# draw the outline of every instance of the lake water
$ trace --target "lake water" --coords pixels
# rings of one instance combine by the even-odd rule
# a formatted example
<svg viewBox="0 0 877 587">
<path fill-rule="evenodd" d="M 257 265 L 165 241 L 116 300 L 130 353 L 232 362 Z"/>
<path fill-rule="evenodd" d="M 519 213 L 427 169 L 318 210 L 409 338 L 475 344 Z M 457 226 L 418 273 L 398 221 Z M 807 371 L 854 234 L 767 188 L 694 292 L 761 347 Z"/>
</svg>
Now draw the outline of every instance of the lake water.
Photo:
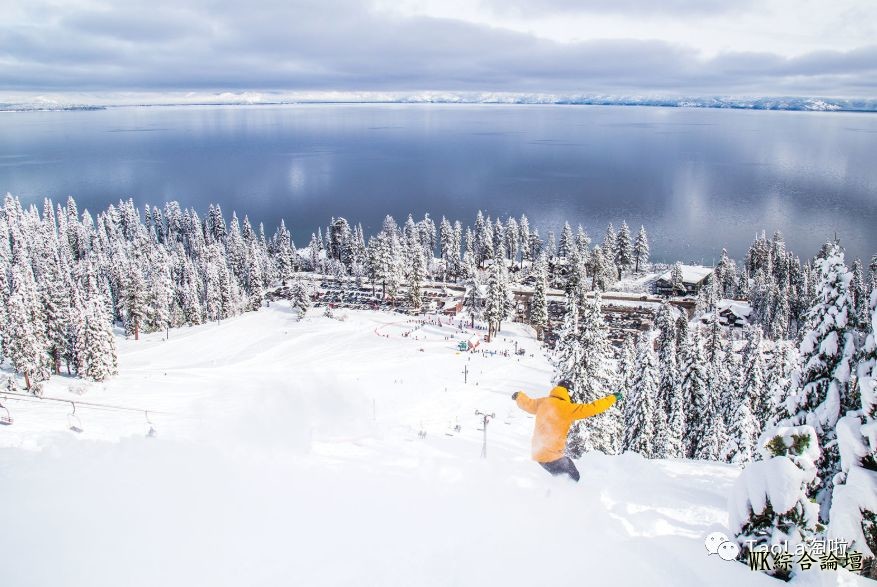
<svg viewBox="0 0 877 587">
<path fill-rule="evenodd" d="M 388 212 L 402 222 L 410 211 L 417 217 L 428 211 L 438 221 L 442 214 L 471 223 L 478 208 L 494 216 L 526 213 L 545 238 L 547 229 L 558 229 L 564 219 L 585 225 L 592 237 L 600 239 L 607 223 L 626 219 L 633 229 L 645 223 L 655 259 L 711 262 L 724 245 L 736 257 L 742 256 L 757 230 L 782 230 L 790 247 L 803 256 L 814 254 L 820 244 L 837 232 L 850 256 L 869 257 L 877 251 L 877 115 L 594 106 L 406 105 L 304 105 L 240 107 L 137 107 L 78 112 L 0 113 L 0 192 L 10 192 L 29 202 L 72 195 L 92 212 L 129 195 L 140 205 L 173 199 L 204 212 L 209 202 L 220 202 L 228 219 L 233 208 L 271 230 L 284 217 L 298 245 L 305 246 L 311 232 L 334 216 L 344 216 L 372 232 Z"/>
</svg>

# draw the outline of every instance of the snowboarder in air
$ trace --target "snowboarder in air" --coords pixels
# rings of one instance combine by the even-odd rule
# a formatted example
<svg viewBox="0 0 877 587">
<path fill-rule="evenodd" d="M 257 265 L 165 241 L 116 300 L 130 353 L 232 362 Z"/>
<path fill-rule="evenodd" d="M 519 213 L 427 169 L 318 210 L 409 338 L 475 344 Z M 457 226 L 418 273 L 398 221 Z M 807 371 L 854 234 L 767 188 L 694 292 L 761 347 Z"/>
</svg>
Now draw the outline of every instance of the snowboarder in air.
<svg viewBox="0 0 877 587">
<path fill-rule="evenodd" d="M 572 403 L 570 399 L 572 383 L 565 379 L 558 382 L 547 397 L 535 399 L 520 391 L 514 393 L 512 397 L 521 409 L 536 416 L 535 428 L 532 440 L 532 458 L 554 476 L 566 474 L 575 481 L 579 481 L 580 475 L 572 460 L 564 454 L 568 432 L 573 421 L 587 418 L 602 413 L 623 398 L 621 393 L 612 394 L 587 404 Z"/>
</svg>

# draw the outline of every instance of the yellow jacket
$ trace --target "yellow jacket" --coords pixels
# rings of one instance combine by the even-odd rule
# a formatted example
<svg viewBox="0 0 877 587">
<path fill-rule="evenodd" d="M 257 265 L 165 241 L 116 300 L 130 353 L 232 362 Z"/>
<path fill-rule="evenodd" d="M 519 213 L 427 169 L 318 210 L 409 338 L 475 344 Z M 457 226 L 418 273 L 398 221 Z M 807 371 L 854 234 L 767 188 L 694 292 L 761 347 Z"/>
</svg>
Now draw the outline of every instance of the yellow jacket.
<svg viewBox="0 0 877 587">
<path fill-rule="evenodd" d="M 551 391 L 548 397 L 535 399 L 529 397 L 523 392 L 517 393 L 516 404 L 523 410 L 536 416 L 535 428 L 532 440 L 532 458 L 538 462 L 550 462 L 563 457 L 568 431 L 573 421 L 590 417 L 603 412 L 612 406 L 617 401 L 613 394 L 587 404 L 571 403 L 567 388 L 556 386 Z"/>
</svg>

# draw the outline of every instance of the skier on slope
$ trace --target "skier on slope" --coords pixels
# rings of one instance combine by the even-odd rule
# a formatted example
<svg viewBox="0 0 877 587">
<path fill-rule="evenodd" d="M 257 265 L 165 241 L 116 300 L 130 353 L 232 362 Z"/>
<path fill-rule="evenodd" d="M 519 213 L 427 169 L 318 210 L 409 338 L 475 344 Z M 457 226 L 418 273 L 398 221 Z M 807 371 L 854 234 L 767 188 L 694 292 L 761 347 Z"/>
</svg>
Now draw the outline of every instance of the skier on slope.
<svg viewBox="0 0 877 587">
<path fill-rule="evenodd" d="M 522 391 L 515 392 L 512 397 L 521 409 L 536 416 L 535 428 L 532 440 L 532 458 L 554 476 L 566 474 L 575 481 L 579 481 L 580 475 L 572 460 L 564 454 L 568 431 L 573 421 L 594 416 L 608 409 L 622 398 L 621 392 L 612 394 L 587 404 L 571 403 L 569 392 L 572 390 L 572 383 L 565 379 L 558 382 L 547 397 L 535 399 L 529 397 Z"/>
</svg>

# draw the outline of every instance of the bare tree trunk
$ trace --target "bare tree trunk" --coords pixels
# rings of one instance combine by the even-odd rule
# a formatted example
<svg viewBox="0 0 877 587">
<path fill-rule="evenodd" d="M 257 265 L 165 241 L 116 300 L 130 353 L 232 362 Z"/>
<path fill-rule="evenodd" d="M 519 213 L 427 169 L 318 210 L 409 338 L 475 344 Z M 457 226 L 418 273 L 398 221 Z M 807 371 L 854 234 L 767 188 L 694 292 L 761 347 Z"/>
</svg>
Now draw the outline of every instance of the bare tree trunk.
<svg viewBox="0 0 877 587">
<path fill-rule="evenodd" d="M 26 372 L 24 372 L 25 386 L 26 389 L 29 390 L 31 389 L 31 384 L 29 374 Z"/>
</svg>

